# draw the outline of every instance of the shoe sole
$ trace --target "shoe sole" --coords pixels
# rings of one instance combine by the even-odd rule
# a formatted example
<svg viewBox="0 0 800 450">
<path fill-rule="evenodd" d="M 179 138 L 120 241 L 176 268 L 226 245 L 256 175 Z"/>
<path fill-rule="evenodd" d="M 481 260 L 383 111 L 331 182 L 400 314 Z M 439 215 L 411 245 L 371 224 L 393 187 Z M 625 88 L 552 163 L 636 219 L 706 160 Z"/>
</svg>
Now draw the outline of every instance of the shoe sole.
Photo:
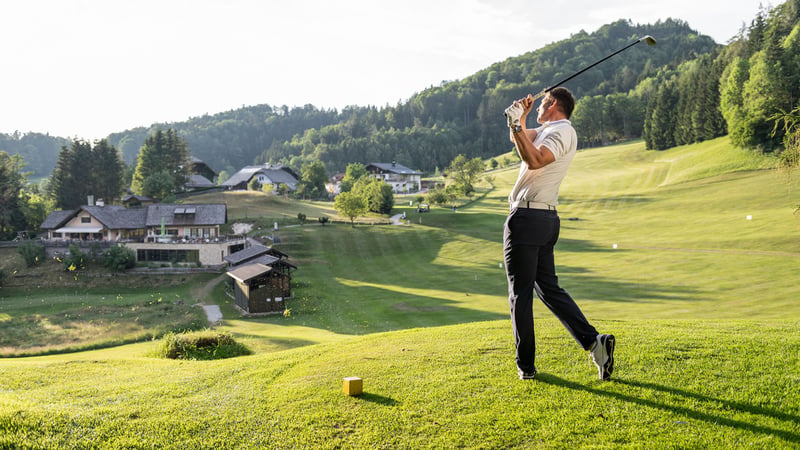
<svg viewBox="0 0 800 450">
<path fill-rule="evenodd" d="M 602 380 L 608 380 L 613 372 L 614 366 L 614 360 L 615 338 L 613 335 L 606 335 L 606 336 L 602 343 L 604 346 L 608 359 L 603 366 Z"/>
</svg>

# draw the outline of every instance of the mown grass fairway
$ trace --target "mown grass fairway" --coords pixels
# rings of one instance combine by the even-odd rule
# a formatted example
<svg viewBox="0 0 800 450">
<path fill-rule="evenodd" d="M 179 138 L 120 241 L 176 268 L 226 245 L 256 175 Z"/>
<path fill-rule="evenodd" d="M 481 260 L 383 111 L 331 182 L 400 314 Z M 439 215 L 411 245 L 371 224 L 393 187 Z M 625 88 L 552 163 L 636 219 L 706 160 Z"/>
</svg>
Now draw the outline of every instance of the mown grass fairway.
<svg viewBox="0 0 800 450">
<path fill-rule="evenodd" d="M 441 207 L 420 215 L 398 201 L 396 212 L 406 211 L 410 226 L 311 225 L 280 228 L 281 248 L 299 267 L 290 317 L 239 318 L 218 286 L 210 297 L 220 305 L 226 318 L 221 328 L 252 349 L 255 355 L 219 361 L 170 361 L 148 357 L 156 343 L 144 343 L 72 354 L 0 360 L 0 447 L 87 448 L 598 448 L 800 448 L 800 287 L 795 280 L 800 261 L 800 219 L 792 213 L 800 201 L 800 184 L 791 185 L 769 168 L 770 159 L 730 148 L 726 138 L 662 152 L 646 152 L 640 143 L 579 152 L 562 188 L 562 232 L 556 255 L 562 282 L 600 330 L 618 336 L 617 365 L 612 382 L 598 382 L 595 367 L 543 305 L 536 303 L 538 380 L 523 382 L 516 378 L 500 242 L 508 192 L 517 170 L 494 171 L 494 188 L 456 212 Z M 350 398 L 341 392 L 343 377 L 363 377 L 364 395 Z"/>
<path fill-rule="evenodd" d="M 601 326 L 618 330 L 619 349 L 617 374 L 612 382 L 597 382 L 594 368 L 553 318 L 538 321 L 540 377 L 533 382 L 516 380 L 507 323 L 498 321 L 374 334 L 356 339 L 222 361 L 181 362 L 104 352 L 72 358 L 28 360 L 1 365 L 0 445 L 40 448 L 386 448 L 738 448 L 784 448 L 800 446 L 800 417 L 797 367 L 800 342 L 797 321 L 600 321 Z M 341 392 L 343 377 L 358 376 L 364 380 L 364 395 L 350 398 Z"/>
</svg>

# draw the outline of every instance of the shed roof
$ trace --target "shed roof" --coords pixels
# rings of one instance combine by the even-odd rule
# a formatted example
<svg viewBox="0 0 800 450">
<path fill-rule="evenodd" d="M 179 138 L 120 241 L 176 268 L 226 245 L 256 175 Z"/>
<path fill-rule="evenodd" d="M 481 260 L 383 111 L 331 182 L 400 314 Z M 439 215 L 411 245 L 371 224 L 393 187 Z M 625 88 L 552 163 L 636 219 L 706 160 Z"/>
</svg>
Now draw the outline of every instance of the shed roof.
<svg viewBox="0 0 800 450">
<path fill-rule="evenodd" d="M 234 270 L 227 272 L 227 275 L 240 282 L 245 283 L 250 280 L 266 273 L 272 270 L 271 267 L 261 264 L 255 263 L 257 264 L 250 264 L 239 267 Z"/>
<path fill-rule="evenodd" d="M 236 252 L 224 257 L 224 259 L 232 265 L 238 265 L 249 260 L 265 254 L 269 251 L 269 247 L 264 246 L 259 244 L 255 244 L 242 250 Z"/>
</svg>

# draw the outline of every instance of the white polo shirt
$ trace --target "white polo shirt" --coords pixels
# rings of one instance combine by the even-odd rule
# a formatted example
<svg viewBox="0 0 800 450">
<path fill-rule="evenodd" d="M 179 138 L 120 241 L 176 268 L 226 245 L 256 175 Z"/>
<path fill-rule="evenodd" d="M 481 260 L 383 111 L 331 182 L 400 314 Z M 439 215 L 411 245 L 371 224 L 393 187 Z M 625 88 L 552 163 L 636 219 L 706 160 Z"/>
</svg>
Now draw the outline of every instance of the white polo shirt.
<svg viewBox="0 0 800 450">
<path fill-rule="evenodd" d="M 521 164 L 518 178 L 509 196 L 509 202 L 526 201 L 544 203 L 554 206 L 558 204 L 558 193 L 560 185 L 566 174 L 568 167 L 575 155 L 577 147 L 577 135 L 569 120 L 564 119 L 550 122 L 546 122 L 536 130 L 538 134 L 533 143 L 535 147 L 545 146 L 554 154 L 555 161 L 539 169 L 530 170 L 525 162 Z"/>
</svg>

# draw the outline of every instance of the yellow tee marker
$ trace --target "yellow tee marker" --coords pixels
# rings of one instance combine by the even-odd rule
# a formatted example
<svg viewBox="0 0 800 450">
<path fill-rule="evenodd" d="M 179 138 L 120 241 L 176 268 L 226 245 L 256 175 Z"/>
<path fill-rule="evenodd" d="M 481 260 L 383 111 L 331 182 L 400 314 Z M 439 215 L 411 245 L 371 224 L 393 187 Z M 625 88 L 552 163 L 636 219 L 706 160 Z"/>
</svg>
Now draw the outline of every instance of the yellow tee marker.
<svg viewBox="0 0 800 450">
<path fill-rule="evenodd" d="M 355 396 L 360 395 L 363 391 L 363 383 L 361 378 L 357 377 L 347 377 L 343 379 L 343 392 L 350 396 Z"/>
</svg>

